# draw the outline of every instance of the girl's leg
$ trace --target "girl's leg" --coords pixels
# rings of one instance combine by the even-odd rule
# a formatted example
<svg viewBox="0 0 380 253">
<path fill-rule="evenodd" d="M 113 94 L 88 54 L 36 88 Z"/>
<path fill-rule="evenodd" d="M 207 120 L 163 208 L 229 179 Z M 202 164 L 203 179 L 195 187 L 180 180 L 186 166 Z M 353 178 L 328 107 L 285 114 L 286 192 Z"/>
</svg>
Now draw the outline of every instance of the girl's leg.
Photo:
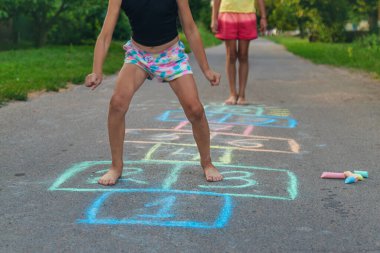
<svg viewBox="0 0 380 253">
<path fill-rule="evenodd" d="M 212 163 L 210 153 L 210 135 L 209 128 L 204 109 L 198 97 L 198 93 L 193 75 L 188 74 L 178 78 L 170 82 L 171 87 L 177 96 L 181 104 L 188 119 L 192 123 L 193 134 L 200 154 L 201 160 L 201 165 L 204 171 L 207 181 L 220 181 L 224 178 L 222 176 Z"/>
<path fill-rule="evenodd" d="M 248 78 L 249 66 L 248 57 L 250 40 L 239 40 L 238 45 L 238 51 L 239 71 L 239 90 L 237 104 L 242 105 L 246 104 L 245 91 L 247 83 Z"/>
<path fill-rule="evenodd" d="M 226 71 L 229 84 L 230 92 L 229 98 L 224 102 L 229 105 L 236 104 L 237 99 L 236 84 L 236 69 L 237 53 L 236 40 L 227 40 L 225 41 L 226 51 Z"/>
<path fill-rule="evenodd" d="M 99 184 L 106 185 L 114 185 L 119 177 L 121 177 L 123 168 L 123 151 L 125 131 L 125 116 L 128 110 L 131 101 L 134 94 L 143 83 L 147 76 L 147 73 L 138 66 L 129 64 L 124 64 L 118 76 L 116 86 L 109 105 L 108 124 L 109 139 L 112 158 L 112 165 L 108 172 L 99 179 Z"/>
</svg>

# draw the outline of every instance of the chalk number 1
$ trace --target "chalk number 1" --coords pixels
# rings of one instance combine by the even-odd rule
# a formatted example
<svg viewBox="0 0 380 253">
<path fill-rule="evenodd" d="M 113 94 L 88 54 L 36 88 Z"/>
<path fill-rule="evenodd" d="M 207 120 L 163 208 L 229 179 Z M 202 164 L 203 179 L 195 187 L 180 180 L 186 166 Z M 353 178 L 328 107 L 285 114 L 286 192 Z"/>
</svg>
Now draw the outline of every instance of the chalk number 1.
<svg viewBox="0 0 380 253">
<path fill-rule="evenodd" d="M 170 213 L 172 207 L 176 200 L 176 196 L 167 196 L 169 197 L 162 198 L 152 202 L 145 204 L 145 208 L 150 208 L 159 207 L 159 208 L 156 213 L 150 214 L 143 214 L 137 215 L 138 217 L 145 218 L 159 219 L 166 218 L 170 218 L 174 217 L 174 215 Z"/>
</svg>

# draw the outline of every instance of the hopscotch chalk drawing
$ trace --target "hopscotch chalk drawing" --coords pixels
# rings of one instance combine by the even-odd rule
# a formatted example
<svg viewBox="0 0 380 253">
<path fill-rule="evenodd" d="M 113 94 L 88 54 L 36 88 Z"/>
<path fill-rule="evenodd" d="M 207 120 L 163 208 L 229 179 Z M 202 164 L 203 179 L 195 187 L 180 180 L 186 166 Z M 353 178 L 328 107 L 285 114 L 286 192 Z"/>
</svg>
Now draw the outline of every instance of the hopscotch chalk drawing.
<svg viewBox="0 0 380 253">
<path fill-rule="evenodd" d="M 203 185 L 182 184 L 176 185 L 182 172 L 190 170 L 199 167 L 198 162 L 141 160 L 139 161 L 127 161 L 123 170 L 123 175 L 119 183 L 114 187 L 103 187 L 98 185 L 97 181 L 104 172 L 103 170 L 111 165 L 111 161 L 92 161 L 79 163 L 74 165 L 58 178 L 54 184 L 50 187 L 51 191 L 92 192 L 98 192 L 121 191 L 129 189 L 151 188 L 152 189 L 175 189 L 187 191 L 197 188 L 197 190 L 208 189 L 208 192 L 214 192 L 231 196 L 242 197 L 263 198 L 285 200 L 293 200 L 297 195 L 297 180 L 295 175 L 290 170 L 236 165 L 228 165 L 216 163 L 219 169 L 225 178 L 224 183 L 218 183 Z M 153 172 L 158 170 L 161 172 L 158 176 Z M 276 179 L 276 184 L 272 185 L 274 178 Z"/>
<path fill-rule="evenodd" d="M 111 191 L 103 194 L 88 208 L 86 215 L 86 219 L 78 220 L 78 223 L 114 225 L 138 225 L 161 226 L 175 227 L 198 228 L 223 228 L 229 221 L 232 211 L 232 202 L 231 197 L 222 194 L 205 192 L 153 189 L 127 189 L 123 190 Z M 106 201 L 111 201 L 113 197 L 113 201 L 124 204 L 123 212 L 116 212 L 112 205 L 107 205 L 108 209 L 104 208 L 103 205 Z M 145 199 L 145 205 L 141 206 L 141 202 L 135 203 L 133 200 L 134 195 L 141 195 L 136 197 Z M 215 204 L 220 206 L 219 211 L 215 212 Z M 199 211 L 195 213 L 192 211 L 195 207 Z M 175 204 L 178 208 L 172 208 Z M 209 211 L 214 209 L 214 213 Z"/>
<path fill-rule="evenodd" d="M 87 161 L 74 164 L 63 173 L 50 187 L 49 191 L 88 192 L 98 192 L 102 194 L 88 207 L 84 217 L 77 220 L 77 224 L 108 225 L 138 225 L 206 229 L 216 229 L 226 227 L 233 214 L 233 198 L 282 200 L 289 201 L 296 199 L 298 194 L 297 177 L 293 172 L 287 169 L 241 165 L 234 160 L 234 154 L 257 152 L 292 155 L 300 153 L 300 145 L 293 139 L 278 137 L 253 135 L 254 129 L 258 127 L 289 129 L 297 127 L 297 121 L 290 117 L 290 112 L 285 109 L 260 105 L 253 105 L 241 107 L 211 104 L 204 107 L 210 123 L 211 148 L 215 164 L 225 178 L 222 182 L 210 183 L 199 183 L 199 180 L 187 180 L 194 168 L 199 169 L 199 154 L 192 135 L 191 126 L 181 110 L 169 110 L 158 116 L 157 120 L 170 124 L 177 123 L 173 127 L 165 129 L 148 128 L 136 129 L 126 129 L 125 145 L 135 147 L 140 158 L 126 161 L 124 167 L 122 176 L 117 185 L 110 187 L 101 186 L 96 182 L 110 166 L 111 161 Z"/>
</svg>

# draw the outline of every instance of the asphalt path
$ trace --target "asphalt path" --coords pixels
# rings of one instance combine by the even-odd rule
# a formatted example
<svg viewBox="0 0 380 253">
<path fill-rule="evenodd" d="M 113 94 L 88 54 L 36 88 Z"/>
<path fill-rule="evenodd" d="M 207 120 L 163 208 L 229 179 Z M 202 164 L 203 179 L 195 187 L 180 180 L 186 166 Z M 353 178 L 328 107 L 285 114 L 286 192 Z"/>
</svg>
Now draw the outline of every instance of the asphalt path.
<svg viewBox="0 0 380 253">
<path fill-rule="evenodd" d="M 250 58 L 251 63 L 247 92 L 248 106 L 227 106 L 222 103 L 228 95 L 228 87 L 224 69 L 224 45 L 206 50 L 211 65 L 223 74 L 220 87 L 211 87 L 202 75 L 192 55 L 191 60 L 201 99 L 205 107 L 211 130 L 213 159 L 225 177 L 222 183 L 206 183 L 198 163 L 199 159 L 189 125 L 175 96 L 167 85 L 148 80 L 135 96 L 126 120 L 125 165 L 123 177 L 115 187 L 102 187 L 95 182 L 110 163 L 106 122 L 109 99 L 113 91 L 116 75 L 107 77 L 103 85 L 93 92 L 81 85 L 59 93 L 45 93 L 25 102 L 14 102 L 0 108 L 0 252 L 380 252 L 380 82 L 365 74 L 333 67 L 317 65 L 288 53 L 283 47 L 263 39 L 252 43 Z M 364 170 L 369 172 L 369 178 L 353 184 L 345 184 L 343 179 L 320 179 L 323 171 L 342 172 L 348 170 Z"/>
</svg>

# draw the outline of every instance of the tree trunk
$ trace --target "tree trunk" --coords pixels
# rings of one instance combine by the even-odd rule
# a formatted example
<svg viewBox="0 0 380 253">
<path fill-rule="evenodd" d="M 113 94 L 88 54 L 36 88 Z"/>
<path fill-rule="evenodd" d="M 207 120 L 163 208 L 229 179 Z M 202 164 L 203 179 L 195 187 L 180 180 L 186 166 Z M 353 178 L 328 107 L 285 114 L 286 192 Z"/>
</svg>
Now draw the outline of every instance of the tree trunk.
<svg viewBox="0 0 380 253">
<path fill-rule="evenodd" d="M 48 30 L 42 26 L 37 28 L 35 36 L 35 45 L 38 49 L 39 48 L 45 45 L 47 40 L 47 38 Z"/>
<path fill-rule="evenodd" d="M 11 34 L 12 43 L 16 46 L 19 42 L 20 38 L 20 33 L 18 27 L 17 16 L 15 16 L 10 20 Z"/>
<path fill-rule="evenodd" d="M 377 23 L 378 34 L 380 37 L 380 0 L 378 2 L 378 11 L 377 20 L 378 18 Z"/>
<path fill-rule="evenodd" d="M 372 11 L 369 16 L 369 21 L 368 19 L 369 25 L 370 33 L 377 33 L 378 31 L 378 15 L 377 11 Z"/>
<path fill-rule="evenodd" d="M 305 38 L 307 36 L 306 27 L 306 22 L 304 18 L 299 18 L 297 21 L 299 29 L 300 29 L 300 36 L 301 38 Z"/>
</svg>

